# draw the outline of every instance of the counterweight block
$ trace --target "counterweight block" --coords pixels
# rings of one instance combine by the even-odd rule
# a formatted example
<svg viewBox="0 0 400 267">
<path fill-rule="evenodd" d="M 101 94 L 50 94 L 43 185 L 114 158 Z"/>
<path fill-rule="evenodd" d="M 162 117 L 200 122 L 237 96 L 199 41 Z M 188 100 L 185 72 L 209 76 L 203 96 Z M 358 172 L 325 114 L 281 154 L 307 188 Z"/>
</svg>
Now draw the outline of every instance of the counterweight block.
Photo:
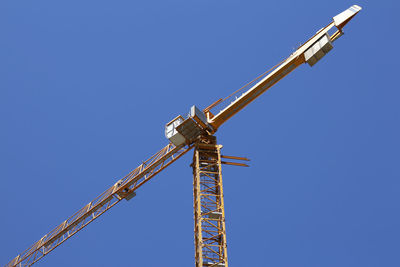
<svg viewBox="0 0 400 267">
<path fill-rule="evenodd" d="M 328 34 L 325 34 L 325 35 L 312 45 L 304 54 L 306 62 L 311 66 L 315 65 L 318 61 L 322 59 L 333 47 L 332 43 Z"/>
</svg>

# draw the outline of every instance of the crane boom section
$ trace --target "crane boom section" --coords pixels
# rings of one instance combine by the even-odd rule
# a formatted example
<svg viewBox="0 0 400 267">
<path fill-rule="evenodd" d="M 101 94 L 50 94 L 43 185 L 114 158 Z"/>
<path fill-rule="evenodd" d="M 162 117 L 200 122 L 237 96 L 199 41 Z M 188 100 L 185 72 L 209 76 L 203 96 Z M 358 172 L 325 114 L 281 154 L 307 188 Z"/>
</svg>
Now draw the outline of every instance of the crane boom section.
<svg viewBox="0 0 400 267">
<path fill-rule="evenodd" d="M 157 174 L 179 158 L 191 149 L 194 145 L 186 146 L 175 146 L 170 143 L 135 169 L 104 192 L 50 232 L 44 236 L 38 241 L 7 264 L 6 267 L 23 266 L 29 266 L 36 262 L 79 231 L 123 199 L 128 200 L 134 196 L 137 189 Z"/>
<path fill-rule="evenodd" d="M 307 49 L 308 49 L 316 42 L 321 38 L 334 26 L 334 22 L 332 22 L 322 29 L 305 43 L 301 46 L 291 55 L 279 65 L 271 72 L 265 77 L 255 85 L 243 94 L 215 116 L 209 119 L 209 123 L 216 129 L 217 129 L 230 118 L 233 116 L 258 97 L 302 64 L 306 62 L 304 54 Z"/>
</svg>

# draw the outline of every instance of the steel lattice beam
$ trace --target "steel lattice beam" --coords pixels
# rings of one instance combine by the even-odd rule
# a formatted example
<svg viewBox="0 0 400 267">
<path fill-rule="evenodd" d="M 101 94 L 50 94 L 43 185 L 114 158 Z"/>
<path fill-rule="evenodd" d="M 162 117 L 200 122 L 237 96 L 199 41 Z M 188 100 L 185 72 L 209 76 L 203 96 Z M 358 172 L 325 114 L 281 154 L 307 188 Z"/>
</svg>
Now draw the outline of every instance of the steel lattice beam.
<svg viewBox="0 0 400 267">
<path fill-rule="evenodd" d="M 172 144 L 166 146 L 108 189 L 98 197 L 79 210 L 79 211 L 43 237 L 29 248 L 16 257 L 5 266 L 8 267 L 15 267 L 30 266 L 46 255 L 86 226 L 123 199 L 128 198 L 141 186 L 161 171 L 190 150 L 193 146 L 181 146 L 177 147 Z"/>
</svg>

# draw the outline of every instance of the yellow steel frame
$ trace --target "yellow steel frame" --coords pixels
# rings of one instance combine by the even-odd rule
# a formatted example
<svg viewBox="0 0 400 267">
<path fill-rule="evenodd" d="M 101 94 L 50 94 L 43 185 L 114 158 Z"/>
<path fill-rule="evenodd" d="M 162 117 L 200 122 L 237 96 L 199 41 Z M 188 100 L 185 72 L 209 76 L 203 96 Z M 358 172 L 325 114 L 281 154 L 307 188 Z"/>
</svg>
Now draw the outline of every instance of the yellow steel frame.
<svg viewBox="0 0 400 267">
<path fill-rule="evenodd" d="M 195 147 L 192 167 L 194 176 L 193 184 L 194 192 L 195 248 L 195 257 L 196 267 L 210 266 L 221 267 L 228 267 L 227 256 L 227 250 L 224 206 L 221 167 L 221 157 L 220 150 L 221 146 L 216 144 L 216 138 L 213 136 L 207 136 L 196 142 Z"/>
</svg>

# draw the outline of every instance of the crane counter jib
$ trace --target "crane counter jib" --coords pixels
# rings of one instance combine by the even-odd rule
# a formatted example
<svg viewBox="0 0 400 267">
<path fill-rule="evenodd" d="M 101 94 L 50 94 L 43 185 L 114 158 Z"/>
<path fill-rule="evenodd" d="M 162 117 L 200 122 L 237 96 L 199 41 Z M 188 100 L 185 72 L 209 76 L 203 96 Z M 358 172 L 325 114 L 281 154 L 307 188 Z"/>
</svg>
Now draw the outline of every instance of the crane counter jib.
<svg viewBox="0 0 400 267">
<path fill-rule="evenodd" d="M 333 21 L 319 31 L 302 45 L 293 53 L 274 68 L 256 84 L 237 98 L 226 107 L 215 115 L 209 110 L 221 104 L 221 99 L 202 111 L 195 106 L 191 107 L 189 115 L 185 120 L 181 115 L 177 117 L 166 125 L 165 132 L 167 138 L 176 145 L 180 145 L 186 143 L 190 144 L 199 136 L 205 133 L 210 134 L 214 134 L 220 126 L 286 76 L 304 63 L 308 63 L 312 67 L 325 56 L 333 47 L 333 42 L 343 35 L 342 28 L 361 10 L 360 6 L 354 5 L 333 18 Z M 335 26 L 336 30 L 331 35 L 330 32 Z"/>
</svg>

